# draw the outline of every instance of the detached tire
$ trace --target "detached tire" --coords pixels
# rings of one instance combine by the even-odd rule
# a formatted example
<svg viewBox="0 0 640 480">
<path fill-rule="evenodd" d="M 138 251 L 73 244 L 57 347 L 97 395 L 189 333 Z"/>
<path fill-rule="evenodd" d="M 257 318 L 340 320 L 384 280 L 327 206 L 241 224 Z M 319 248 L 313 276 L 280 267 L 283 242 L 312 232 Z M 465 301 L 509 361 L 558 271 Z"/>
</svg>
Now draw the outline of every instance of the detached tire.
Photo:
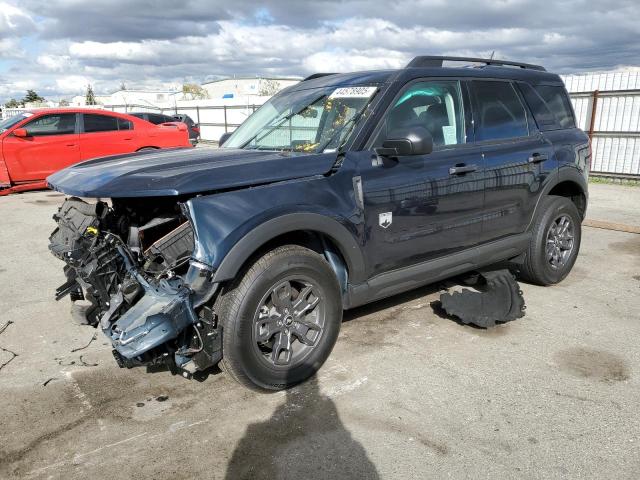
<svg viewBox="0 0 640 480">
<path fill-rule="evenodd" d="M 223 350 L 222 368 L 241 384 L 255 390 L 281 390 L 297 384 L 312 376 L 325 362 L 332 350 L 337 339 L 342 319 L 342 301 L 339 283 L 331 267 L 321 255 L 309 249 L 294 244 L 276 248 L 261 257 L 245 270 L 243 274 L 226 289 L 217 302 L 216 309 L 222 326 Z"/>
<path fill-rule="evenodd" d="M 520 276 L 526 281 L 543 286 L 559 283 L 569 274 L 576 260 L 579 251 L 581 239 L 581 217 L 574 203 L 566 197 L 552 196 L 542 198 L 532 228 L 532 236 Z"/>
</svg>

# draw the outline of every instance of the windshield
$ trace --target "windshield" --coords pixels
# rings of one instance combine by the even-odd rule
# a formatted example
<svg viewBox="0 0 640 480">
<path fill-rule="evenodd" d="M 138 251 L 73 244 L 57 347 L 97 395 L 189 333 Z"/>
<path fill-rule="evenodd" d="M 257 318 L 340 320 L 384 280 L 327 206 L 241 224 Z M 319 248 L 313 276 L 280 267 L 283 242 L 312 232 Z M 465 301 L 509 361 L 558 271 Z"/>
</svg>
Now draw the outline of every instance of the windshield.
<svg viewBox="0 0 640 480">
<path fill-rule="evenodd" d="M 367 105 L 377 91 L 377 87 L 369 86 L 335 88 L 331 87 L 284 92 L 273 97 L 245 121 L 224 144 L 224 148 L 235 148 L 289 151 L 313 153 L 336 150 L 346 141 Z"/>
<path fill-rule="evenodd" d="M 4 132 L 18 123 L 28 117 L 32 115 L 32 114 L 25 112 L 8 118 L 0 122 L 0 133 Z"/>
</svg>

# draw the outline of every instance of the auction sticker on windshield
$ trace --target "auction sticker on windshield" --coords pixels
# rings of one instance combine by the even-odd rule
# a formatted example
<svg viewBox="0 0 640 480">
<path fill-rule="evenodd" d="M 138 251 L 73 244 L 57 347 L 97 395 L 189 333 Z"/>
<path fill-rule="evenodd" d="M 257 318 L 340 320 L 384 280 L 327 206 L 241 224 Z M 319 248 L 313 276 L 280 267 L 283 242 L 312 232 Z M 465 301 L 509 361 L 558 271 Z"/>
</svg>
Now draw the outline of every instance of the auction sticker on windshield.
<svg viewBox="0 0 640 480">
<path fill-rule="evenodd" d="M 378 87 L 364 86 L 356 86 L 352 87 L 344 87 L 338 88 L 330 94 L 329 99 L 341 98 L 370 98 L 376 91 Z"/>
</svg>

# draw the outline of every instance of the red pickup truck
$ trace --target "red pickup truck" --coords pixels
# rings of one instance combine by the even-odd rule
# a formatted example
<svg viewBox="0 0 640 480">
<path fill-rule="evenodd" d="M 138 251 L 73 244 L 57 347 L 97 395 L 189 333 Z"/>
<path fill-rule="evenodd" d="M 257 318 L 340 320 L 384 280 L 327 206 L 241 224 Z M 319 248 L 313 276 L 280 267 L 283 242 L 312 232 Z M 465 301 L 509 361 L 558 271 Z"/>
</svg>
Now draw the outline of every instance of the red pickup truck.
<svg viewBox="0 0 640 480">
<path fill-rule="evenodd" d="M 177 147 L 191 147 L 187 126 L 181 123 L 156 125 L 129 115 L 101 110 L 79 109 L 47 109 L 24 112 L 0 122 L 0 196 L 19 191 L 46 188 L 46 177 L 56 171 L 84 160 L 98 157 L 136 152 L 141 150 Z"/>
</svg>

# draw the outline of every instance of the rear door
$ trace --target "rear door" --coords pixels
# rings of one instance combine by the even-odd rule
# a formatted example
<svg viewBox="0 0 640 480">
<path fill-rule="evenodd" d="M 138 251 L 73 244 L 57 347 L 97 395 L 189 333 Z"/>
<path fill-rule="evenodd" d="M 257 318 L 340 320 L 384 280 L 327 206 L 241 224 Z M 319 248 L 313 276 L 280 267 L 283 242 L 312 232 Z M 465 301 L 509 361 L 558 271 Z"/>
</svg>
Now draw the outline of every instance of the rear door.
<svg viewBox="0 0 640 480">
<path fill-rule="evenodd" d="M 83 126 L 80 135 L 80 155 L 82 160 L 111 155 L 134 152 L 138 148 L 135 135 L 133 122 L 116 116 L 99 114 L 82 114 L 83 120 Z"/>
<path fill-rule="evenodd" d="M 2 141 L 3 156 L 13 182 L 17 183 L 30 181 L 43 180 L 51 173 L 76 163 L 80 160 L 79 145 L 77 129 L 77 115 L 73 113 L 55 113 L 37 116 L 22 126 L 28 133 L 28 137 L 16 137 L 10 134 Z"/>
<path fill-rule="evenodd" d="M 434 151 L 426 155 L 401 156 L 396 159 L 380 158 L 371 150 L 369 165 L 363 160 L 361 174 L 367 235 L 366 256 L 370 261 L 369 269 L 371 276 L 466 249 L 477 244 L 481 230 L 483 195 L 483 168 L 481 154 L 468 135 L 472 125 L 465 114 L 469 109 L 468 100 L 462 82 L 455 80 L 421 80 L 409 84 L 398 95 L 387 112 L 374 138 L 372 147 L 380 146 L 390 133 L 405 126 L 422 126 L 431 133 L 434 143 Z"/>
<path fill-rule="evenodd" d="M 552 146 L 539 132 L 519 92 L 511 81 L 499 80 L 472 80 L 470 84 L 473 107 L 474 125 L 476 144 L 480 146 L 484 159 L 485 171 L 484 217 L 481 237 L 483 241 L 489 241 L 513 234 L 524 232 L 529 224 L 544 179 L 556 165 Z"/>
</svg>

